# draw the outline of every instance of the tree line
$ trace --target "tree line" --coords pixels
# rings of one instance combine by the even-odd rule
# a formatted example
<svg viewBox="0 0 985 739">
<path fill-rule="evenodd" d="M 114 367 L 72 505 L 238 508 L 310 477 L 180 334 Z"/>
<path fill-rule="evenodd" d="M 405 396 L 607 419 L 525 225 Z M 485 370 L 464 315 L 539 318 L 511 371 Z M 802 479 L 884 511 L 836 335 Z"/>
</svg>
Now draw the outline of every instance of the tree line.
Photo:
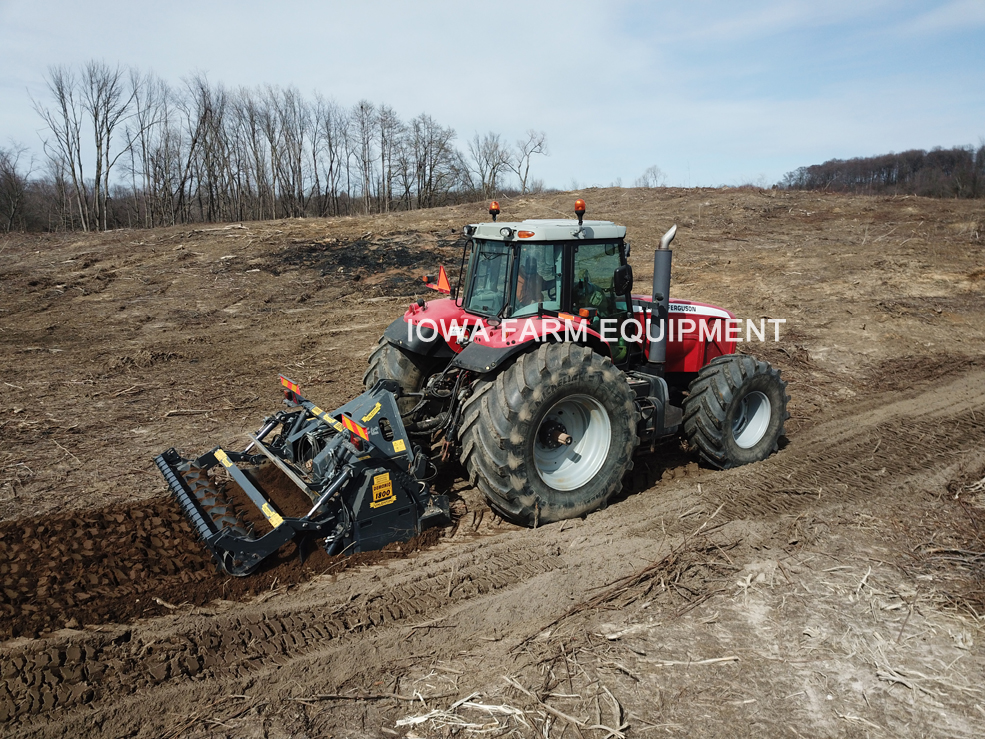
<svg viewBox="0 0 985 739">
<path fill-rule="evenodd" d="M 786 189 L 820 190 L 859 193 L 911 194 L 930 197 L 985 198 L 985 144 L 976 149 L 971 146 L 946 149 L 938 147 L 929 151 L 918 150 L 845 160 L 833 159 L 820 164 L 800 168 L 786 174 L 780 184 Z"/>
<path fill-rule="evenodd" d="M 0 148 L 0 230 L 103 230 L 122 227 L 151 227 L 183 223 L 342 215 L 428 208 L 515 191 L 522 194 L 543 189 L 543 183 L 530 175 L 534 157 L 548 154 L 546 134 L 531 129 L 512 145 L 497 133 L 476 134 L 459 149 L 456 132 L 424 112 L 407 122 L 388 106 L 363 100 L 348 108 L 320 95 L 305 96 L 295 88 L 275 86 L 228 88 L 199 73 L 176 86 L 136 69 L 92 60 L 78 68 L 58 65 L 47 70 L 47 99 L 32 101 L 43 123 L 43 156 L 38 162 L 23 145 Z"/>
</svg>

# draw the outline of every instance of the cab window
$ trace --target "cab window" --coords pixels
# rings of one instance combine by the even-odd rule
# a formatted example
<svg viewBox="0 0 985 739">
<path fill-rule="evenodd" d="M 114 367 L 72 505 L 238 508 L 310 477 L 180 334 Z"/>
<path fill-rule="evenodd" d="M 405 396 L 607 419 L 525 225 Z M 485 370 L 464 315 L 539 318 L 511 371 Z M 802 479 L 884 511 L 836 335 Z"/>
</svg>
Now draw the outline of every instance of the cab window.
<svg viewBox="0 0 985 739">
<path fill-rule="evenodd" d="M 532 315 L 537 312 L 539 303 L 546 310 L 556 311 L 560 309 L 560 292 L 563 250 L 561 245 L 546 243 L 528 242 L 522 244 L 519 252 L 516 288 L 514 298 L 514 309 L 512 313 L 513 317 Z"/>
<path fill-rule="evenodd" d="M 470 312 L 490 316 L 498 316 L 509 296 L 506 289 L 509 275 L 511 250 L 510 246 L 496 241 L 476 240 L 469 271 L 468 281 L 469 287 L 464 306 Z"/>
<path fill-rule="evenodd" d="M 613 273 L 620 266 L 619 243 L 578 244 L 574 262 L 574 282 L 572 294 L 572 309 L 576 312 L 582 308 L 595 308 L 600 318 L 616 317 L 626 311 L 624 296 L 615 296 L 613 288 Z"/>
</svg>

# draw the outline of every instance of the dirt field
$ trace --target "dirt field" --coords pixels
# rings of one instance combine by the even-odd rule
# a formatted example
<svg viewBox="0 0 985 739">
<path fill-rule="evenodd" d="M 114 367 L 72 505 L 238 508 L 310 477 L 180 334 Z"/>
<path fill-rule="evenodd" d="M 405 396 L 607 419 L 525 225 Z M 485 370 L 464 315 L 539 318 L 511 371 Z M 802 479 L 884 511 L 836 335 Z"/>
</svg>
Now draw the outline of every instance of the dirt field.
<svg viewBox="0 0 985 739">
<path fill-rule="evenodd" d="M 442 262 L 457 276 L 461 225 L 489 218 L 480 204 L 412 214 L 0 239 L 0 731 L 5 736 L 277 737 L 490 736 L 586 737 L 701 736 L 982 736 L 985 724 L 985 210 L 981 203 L 737 190 L 610 190 L 502 202 L 505 219 L 567 215 L 576 196 L 586 197 L 590 216 L 628 225 L 638 290 L 648 290 L 652 250 L 667 226 L 678 223 L 672 295 L 722 305 L 744 318 L 784 318 L 780 342 L 742 347 L 782 368 L 791 398 L 786 447 L 766 462 L 724 473 L 704 470 L 675 442 L 640 457 L 617 502 L 583 519 L 526 531 L 497 519 L 465 481 L 446 473 L 438 487 L 452 496 L 455 523 L 425 540 L 372 555 L 329 559 L 322 551 L 302 565 L 291 556 L 250 579 L 220 576 L 171 501 L 151 458 L 172 445 L 187 454 L 241 441 L 280 401 L 277 373 L 287 374 L 323 407 L 335 407 L 359 393 L 366 357 L 385 326 L 422 292 L 415 281 Z"/>
</svg>

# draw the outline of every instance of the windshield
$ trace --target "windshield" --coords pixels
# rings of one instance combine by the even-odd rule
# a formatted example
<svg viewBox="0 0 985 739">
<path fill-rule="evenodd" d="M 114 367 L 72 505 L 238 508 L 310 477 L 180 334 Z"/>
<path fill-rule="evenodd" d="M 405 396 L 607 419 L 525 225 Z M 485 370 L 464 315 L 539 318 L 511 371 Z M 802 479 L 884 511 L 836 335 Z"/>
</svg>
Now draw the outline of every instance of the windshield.
<svg viewBox="0 0 985 739">
<path fill-rule="evenodd" d="M 560 309 L 560 294 L 559 290 L 562 280 L 563 245 L 559 244 L 539 242 L 527 242 L 520 245 L 519 263 L 512 315 L 516 317 L 538 314 L 539 309 L 555 311 Z"/>
<path fill-rule="evenodd" d="M 511 246 L 502 242 L 476 239 L 467 280 L 469 287 L 464 308 L 470 312 L 490 316 L 497 316 L 503 308 L 506 298 L 506 287 L 509 281 Z"/>
<path fill-rule="evenodd" d="M 531 242 L 514 245 L 497 241 L 476 240 L 469 270 L 469 291 L 464 307 L 470 312 L 489 316 L 510 315 L 515 316 L 535 315 L 539 308 L 557 311 L 560 307 L 560 292 L 563 252 L 562 244 Z M 510 260 L 515 255 L 515 266 Z"/>
</svg>

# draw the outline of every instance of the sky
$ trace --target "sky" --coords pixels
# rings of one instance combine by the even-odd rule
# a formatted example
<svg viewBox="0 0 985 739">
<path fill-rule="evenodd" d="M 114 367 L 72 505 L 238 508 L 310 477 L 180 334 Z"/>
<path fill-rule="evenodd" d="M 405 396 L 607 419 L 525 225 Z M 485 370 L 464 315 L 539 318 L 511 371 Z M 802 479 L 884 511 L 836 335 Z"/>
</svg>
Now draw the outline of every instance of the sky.
<svg viewBox="0 0 985 739">
<path fill-rule="evenodd" d="M 476 133 L 496 132 L 512 143 L 530 129 L 546 132 L 550 156 L 534 158 L 530 176 L 558 189 L 633 184 L 643 171 L 656 164 L 671 186 L 770 185 L 795 168 L 838 158 L 985 143 L 985 0 L 720 1 L 536 0 L 472 3 L 459 0 L 379 0 L 304 2 L 292 0 L 48 1 L 0 0 L 0 146 L 25 145 L 40 158 L 45 131 L 31 101 L 50 102 L 45 79 L 51 65 L 79 66 L 92 59 L 148 70 L 175 85 L 198 72 L 227 86 L 291 85 L 312 96 L 316 91 L 346 107 L 364 99 L 392 106 L 405 121 L 423 112 L 457 131 L 459 148 Z"/>
</svg>

